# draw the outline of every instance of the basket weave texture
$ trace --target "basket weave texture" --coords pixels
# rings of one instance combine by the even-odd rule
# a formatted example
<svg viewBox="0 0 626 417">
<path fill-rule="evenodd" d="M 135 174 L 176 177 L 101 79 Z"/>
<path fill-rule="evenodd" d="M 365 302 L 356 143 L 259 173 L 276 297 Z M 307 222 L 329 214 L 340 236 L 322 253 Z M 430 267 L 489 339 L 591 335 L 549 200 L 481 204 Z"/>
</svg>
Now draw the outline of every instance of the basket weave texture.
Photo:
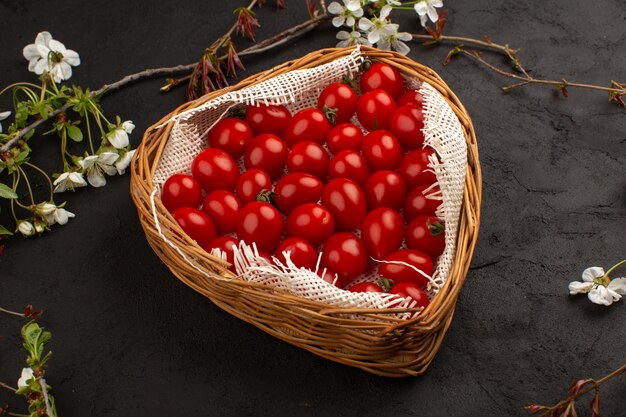
<svg viewBox="0 0 626 417">
<path fill-rule="evenodd" d="M 334 306 L 314 300 L 304 299 L 284 291 L 248 280 L 234 279 L 223 260 L 207 253 L 184 233 L 156 196 L 156 192 L 163 181 L 164 172 L 188 171 L 188 166 L 160 167 L 164 153 L 171 155 L 173 146 L 167 146 L 174 129 L 181 129 L 176 119 L 193 117 L 197 110 L 206 108 L 208 102 L 218 102 L 225 94 L 236 95 L 243 89 L 254 90 L 259 84 L 278 76 L 289 77 L 297 70 L 311 69 L 354 56 L 354 48 L 320 50 L 251 77 L 234 86 L 208 94 L 197 100 L 183 105 L 148 129 L 131 165 L 131 193 L 138 210 L 140 220 L 150 245 L 175 276 L 228 312 L 283 340 L 334 361 L 357 367 L 376 374 L 390 377 L 415 376 L 424 372 L 434 357 L 451 322 L 456 301 L 467 272 L 477 237 L 480 214 L 481 178 L 475 134 L 468 114 L 458 99 L 434 71 L 394 52 L 362 47 L 359 53 L 375 61 L 384 62 L 395 67 L 408 79 L 418 84 L 423 83 L 442 97 L 458 119 L 467 146 L 467 159 L 465 181 L 456 232 L 456 244 L 446 263 L 445 283 L 439 287 L 429 306 L 418 316 L 409 319 L 403 318 L 398 309 Z M 166 164 L 179 159 L 168 156 L 165 160 Z M 229 108 L 225 105 L 217 111 L 224 112 Z M 195 132 L 195 137 L 203 136 L 204 132 Z M 286 96 L 285 101 L 297 99 Z M 191 142 L 190 147 L 200 146 Z"/>
</svg>

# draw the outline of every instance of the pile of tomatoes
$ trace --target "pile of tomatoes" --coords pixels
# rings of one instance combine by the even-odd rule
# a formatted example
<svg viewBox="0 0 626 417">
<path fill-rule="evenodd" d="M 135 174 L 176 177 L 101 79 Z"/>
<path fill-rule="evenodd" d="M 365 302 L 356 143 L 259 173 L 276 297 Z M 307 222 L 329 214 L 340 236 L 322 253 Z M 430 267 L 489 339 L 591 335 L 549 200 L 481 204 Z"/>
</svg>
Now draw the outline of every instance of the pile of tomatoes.
<svg viewBox="0 0 626 417">
<path fill-rule="evenodd" d="M 224 117 L 208 133 L 208 147 L 194 159 L 191 168 L 192 175 L 174 174 L 164 183 L 161 199 L 183 230 L 207 251 L 217 248 L 226 253 L 229 262 L 233 262 L 233 246 L 243 241 L 249 244 L 254 242 L 262 255 L 272 262 L 272 255 L 284 263 L 284 252 L 290 253 L 290 259 L 296 266 L 314 270 L 321 250 L 321 266 L 327 270 L 322 279 L 353 291 L 384 291 L 378 284 L 370 283 L 350 284 L 378 261 L 378 274 L 394 283 L 389 292 L 414 299 L 418 306 L 426 306 L 429 301 L 423 290 L 433 272 L 433 261 L 443 252 L 445 245 L 445 229 L 442 221 L 434 216 L 440 202 L 425 195 L 438 192 L 435 173 L 427 167 L 434 151 L 424 148 L 422 96 L 418 91 L 406 89 L 405 81 L 396 69 L 384 63 L 375 63 L 360 76 L 360 97 L 349 83 L 330 83 L 320 94 L 316 108 L 305 108 L 292 115 L 288 109 L 280 105 L 247 106 L 244 117 Z M 363 129 L 350 122 L 355 115 Z M 237 162 L 242 160 L 245 170 L 240 172 Z"/>
</svg>

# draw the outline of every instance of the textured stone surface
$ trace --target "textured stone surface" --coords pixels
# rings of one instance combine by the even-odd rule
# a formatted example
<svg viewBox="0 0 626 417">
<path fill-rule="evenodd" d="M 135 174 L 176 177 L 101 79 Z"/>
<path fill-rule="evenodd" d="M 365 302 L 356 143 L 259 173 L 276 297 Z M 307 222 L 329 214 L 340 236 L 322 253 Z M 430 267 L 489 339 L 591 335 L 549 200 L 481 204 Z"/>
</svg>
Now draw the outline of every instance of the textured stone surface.
<svg viewBox="0 0 626 417">
<path fill-rule="evenodd" d="M 567 284 L 589 265 L 609 266 L 624 257 L 626 222 L 626 120 L 624 111 L 607 103 L 605 94 L 572 90 L 566 100 L 551 89 L 529 86 L 506 95 L 498 89 L 508 81 L 459 56 L 446 69 L 440 65 L 449 48 L 445 45 L 428 50 L 414 44 L 410 56 L 438 70 L 468 108 L 476 126 L 484 177 L 481 233 L 469 275 L 457 306 L 455 320 L 429 372 L 418 379 L 389 380 L 330 362 L 277 340 L 223 312 L 172 277 L 147 245 L 128 194 L 128 176 L 111 178 L 105 189 L 86 189 L 64 196 L 77 218 L 39 239 L 13 239 L 0 261 L 0 305 L 17 309 L 29 302 L 46 310 L 42 323 L 53 331 L 54 356 L 48 375 L 62 416 L 156 415 L 161 416 L 524 416 L 527 402 L 550 403 L 562 398 L 570 382 L 581 377 L 600 377 L 623 363 L 626 344 L 625 301 L 609 308 L 589 304 L 585 297 L 568 297 Z M 6 0 L 0 2 L 2 21 L 2 85 L 30 78 L 20 51 L 42 30 L 50 30 L 53 36 L 81 54 L 82 62 L 71 81 L 96 87 L 143 68 L 193 62 L 212 39 L 223 32 L 232 21 L 231 2 L 26 1 Z M 624 0 L 549 2 L 482 1 L 450 2 L 448 33 L 478 37 L 489 34 L 495 41 L 522 48 L 521 57 L 535 76 L 607 84 L 611 78 L 626 81 Z M 135 146 L 146 127 L 182 102 L 183 88 L 164 96 L 157 91 L 162 81 L 154 80 L 135 85 L 103 100 L 107 114 L 119 114 L 136 122 Z M 273 53 L 245 61 L 248 75 L 335 42 L 333 29 L 328 26 Z M 14 384 L 24 361 L 17 336 L 21 322 L 0 315 L 0 380 Z M 288 0 L 289 9 L 275 14 L 271 0 L 261 14 L 259 39 L 306 18 L 305 7 Z M 623 415 L 626 383 L 623 378 L 603 388 L 604 415 Z M 34 160 L 50 170 L 59 170 L 56 142 L 51 138 L 36 139 Z M 10 402 L 17 412 L 23 404 L 0 391 L 0 403 Z M 418 21 L 408 14 L 402 27 L 409 31 Z M 10 99 L 0 96 L 0 109 L 7 109 Z M 493 63 L 504 63 L 499 56 L 485 55 Z"/>
</svg>

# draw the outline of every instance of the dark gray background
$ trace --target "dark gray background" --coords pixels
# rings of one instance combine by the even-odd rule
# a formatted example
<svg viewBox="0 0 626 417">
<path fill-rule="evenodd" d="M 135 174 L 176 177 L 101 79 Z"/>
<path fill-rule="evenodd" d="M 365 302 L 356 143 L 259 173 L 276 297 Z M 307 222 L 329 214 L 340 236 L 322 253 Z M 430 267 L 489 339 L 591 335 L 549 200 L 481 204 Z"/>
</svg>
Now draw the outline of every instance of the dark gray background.
<svg viewBox="0 0 626 417">
<path fill-rule="evenodd" d="M 469 109 L 475 123 L 484 177 L 481 233 L 471 269 L 457 306 L 455 320 L 430 370 L 421 378 L 397 380 L 381 378 L 325 360 L 275 339 L 217 309 L 210 302 L 175 279 L 147 245 L 128 192 L 129 176 L 111 178 L 103 189 L 88 188 L 63 195 L 76 218 L 38 239 L 11 239 L 0 262 L 0 306 L 19 309 L 29 302 L 46 311 L 41 322 L 53 331 L 53 357 L 48 374 L 61 415 L 255 416 L 526 416 L 523 406 L 529 402 L 552 403 L 562 398 L 569 383 L 578 378 L 603 376 L 624 362 L 626 342 L 626 302 L 607 308 L 591 304 L 584 296 L 569 297 L 566 285 L 590 265 L 612 266 L 625 255 L 626 207 L 626 112 L 607 102 L 605 94 L 571 89 L 568 100 L 548 88 L 529 86 L 505 96 L 498 88 L 508 81 L 460 56 L 444 69 L 441 65 L 449 47 L 426 49 L 413 43 L 410 56 L 437 70 Z M 2 0 L 0 10 L 3 29 L 0 38 L 2 86 L 20 80 L 34 80 L 20 51 L 43 29 L 81 54 L 82 61 L 70 83 L 96 87 L 144 68 L 192 62 L 232 21 L 235 2 L 199 1 L 34 1 Z M 446 1 L 450 11 L 447 33 L 481 38 L 486 33 L 499 42 L 523 48 L 520 57 L 535 76 L 607 84 L 611 78 L 626 81 L 625 1 Z M 145 129 L 183 101 L 184 87 L 166 95 L 159 94 L 161 79 L 140 83 L 103 99 L 105 113 L 133 120 L 137 126 L 131 142 L 137 146 Z M 245 61 L 248 75 L 336 42 L 333 29 L 328 26 L 272 53 Z M 4 315 L 0 316 L 0 380 L 15 384 L 25 358 L 17 336 L 22 322 Z M 260 40 L 307 17 L 304 1 L 287 0 L 289 10 L 275 12 L 272 0 L 260 13 Z M 623 378 L 603 388 L 604 416 L 624 415 L 626 382 Z M 54 137 L 34 139 L 35 160 L 51 172 L 61 170 Z M 0 403 L 10 402 L 18 412 L 23 403 L 0 391 Z M 416 31 L 417 19 L 409 12 L 401 28 Z M 2 97 L 0 110 L 9 107 L 8 97 Z M 505 63 L 500 57 L 489 55 L 491 62 Z"/>
</svg>

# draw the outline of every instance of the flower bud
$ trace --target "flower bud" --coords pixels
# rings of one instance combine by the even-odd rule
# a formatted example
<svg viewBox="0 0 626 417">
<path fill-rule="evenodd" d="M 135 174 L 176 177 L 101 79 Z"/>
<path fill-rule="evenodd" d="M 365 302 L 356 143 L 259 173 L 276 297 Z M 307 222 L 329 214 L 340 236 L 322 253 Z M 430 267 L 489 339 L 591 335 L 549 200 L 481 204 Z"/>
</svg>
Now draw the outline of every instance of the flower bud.
<svg viewBox="0 0 626 417">
<path fill-rule="evenodd" d="M 18 224 L 18 230 L 24 237 L 28 237 L 33 235 L 36 233 L 35 228 L 31 222 L 27 221 L 19 221 Z"/>
<path fill-rule="evenodd" d="M 41 203 L 36 206 L 36 211 L 35 209 L 36 214 L 37 214 L 44 217 L 54 213 L 57 209 L 57 206 L 53 204 L 49 203 L 45 202 L 47 203 Z"/>
</svg>

